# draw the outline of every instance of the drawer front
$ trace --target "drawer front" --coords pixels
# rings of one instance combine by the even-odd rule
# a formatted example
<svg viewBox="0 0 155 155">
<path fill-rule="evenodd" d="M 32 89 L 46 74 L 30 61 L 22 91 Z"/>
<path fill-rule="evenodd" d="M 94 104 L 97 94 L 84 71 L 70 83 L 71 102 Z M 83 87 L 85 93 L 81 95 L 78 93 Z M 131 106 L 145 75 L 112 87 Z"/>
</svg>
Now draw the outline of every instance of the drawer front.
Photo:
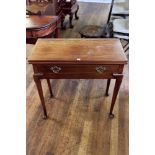
<svg viewBox="0 0 155 155">
<path fill-rule="evenodd" d="M 54 64 L 56 65 L 50 64 L 45 65 L 39 64 L 41 65 L 37 64 L 39 65 L 35 65 L 35 72 L 39 73 L 43 73 L 44 76 L 50 77 L 50 76 L 54 78 L 82 78 L 80 79 L 85 78 L 111 78 L 113 77 L 113 73 L 121 73 L 122 71 L 120 69 L 120 65 L 64 65 Z"/>
</svg>

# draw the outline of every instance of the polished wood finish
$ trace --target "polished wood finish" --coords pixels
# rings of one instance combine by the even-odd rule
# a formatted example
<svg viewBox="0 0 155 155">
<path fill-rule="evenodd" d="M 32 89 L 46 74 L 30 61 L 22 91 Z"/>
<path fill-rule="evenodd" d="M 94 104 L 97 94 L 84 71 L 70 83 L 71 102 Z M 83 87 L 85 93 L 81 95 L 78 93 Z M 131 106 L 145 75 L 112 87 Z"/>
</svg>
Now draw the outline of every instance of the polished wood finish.
<svg viewBox="0 0 155 155">
<path fill-rule="evenodd" d="M 52 24 L 55 24 L 57 22 L 58 18 L 57 16 L 28 16 L 30 15 L 26 16 L 26 28 L 27 30 L 36 29 L 40 28 L 47 27 Z"/>
<path fill-rule="evenodd" d="M 41 80 L 48 112 L 48 118 L 45 122 L 41 117 L 42 109 L 36 86 L 33 79 L 33 69 L 31 64 L 27 64 L 26 74 L 27 72 L 27 81 L 26 85 L 27 91 L 26 117 L 27 139 L 26 143 L 27 155 L 75 155 L 79 154 L 90 155 L 129 155 L 129 144 L 128 140 L 129 136 L 129 111 L 128 80 L 128 64 L 124 66 L 124 77 L 119 91 L 114 109 L 115 119 L 108 119 L 107 114 L 110 107 L 111 100 L 111 96 L 115 82 L 115 80 L 111 80 L 109 91 L 110 96 L 106 97 L 105 94 L 107 80 L 93 79 L 88 80 L 82 79 L 57 79 L 51 80 L 50 79 L 54 97 L 50 97 L 48 86 L 46 80 Z M 95 24 L 99 25 L 106 22 L 107 16 L 109 9 L 109 4 L 87 3 L 83 3 L 79 2 L 80 7 L 79 11 L 80 17 L 80 21 L 74 21 L 74 28 L 61 31 L 61 37 L 74 38 L 81 37 L 78 33 L 79 29 L 84 25 Z M 27 45 L 27 56 L 29 56 L 31 51 L 33 45 Z"/>
<path fill-rule="evenodd" d="M 65 16 L 64 15 L 62 8 L 63 4 L 63 0 L 51 0 L 53 1 L 45 2 L 46 1 L 42 2 L 32 2 L 28 5 L 26 6 L 26 10 L 27 10 L 33 13 L 42 15 L 57 16 L 59 17 L 58 24 L 62 23 L 61 24 L 61 28 L 64 29 L 63 23 L 64 21 Z"/>
<path fill-rule="evenodd" d="M 66 15 L 69 15 L 69 20 L 70 28 L 73 28 L 72 19 L 73 19 L 73 15 L 75 14 L 75 18 L 76 20 L 80 18 L 78 17 L 77 13 L 79 9 L 79 5 L 77 4 L 76 0 L 70 0 L 72 1 L 64 0 L 51 0 L 53 1 L 45 2 L 38 2 L 40 1 L 28 3 L 27 8 L 26 8 L 30 13 L 30 14 L 34 13 L 32 14 L 45 15 L 56 15 L 60 17 L 59 19 L 60 19 L 61 24 L 61 28 L 64 29 L 64 24 L 63 26 L 64 19 Z"/>
<path fill-rule="evenodd" d="M 41 64 L 37 64 L 33 67 L 40 73 L 44 73 L 45 74 L 40 77 L 42 78 L 51 77 L 59 79 L 65 78 L 64 79 L 73 79 L 79 78 L 83 79 L 89 78 L 87 79 L 92 78 L 103 79 L 103 77 L 106 78 L 113 78 L 113 73 L 122 73 L 122 65 L 101 65 L 97 64 L 93 65 L 91 64 L 87 65 L 87 64 L 82 65 L 67 64 L 67 65 L 62 63 L 60 64 L 54 63 L 50 63 L 47 65 Z M 51 68 L 56 66 L 60 68 L 60 72 L 59 70 L 57 74 L 55 74 L 55 73 Z M 102 67 L 101 66 L 105 69 L 103 72 L 103 73 L 98 72 L 97 69 L 98 67 Z M 80 71 L 80 75 L 79 73 Z"/>
<path fill-rule="evenodd" d="M 40 82 L 37 84 L 38 80 L 45 79 L 116 79 L 116 82 L 113 95 L 110 112 L 110 117 L 114 116 L 112 113 L 113 109 L 122 79 L 123 75 L 122 74 L 124 66 L 127 62 L 127 60 L 122 48 L 120 41 L 116 39 L 61 39 L 57 40 L 49 39 L 39 39 L 36 44 L 31 54 L 28 59 L 29 63 L 33 64 L 34 72 L 34 79 L 36 83 L 41 101 L 43 106 L 44 115 L 47 119 L 47 114 L 45 105 L 43 97 L 42 89 L 40 87 Z"/>
<path fill-rule="evenodd" d="M 127 60 L 122 48 L 122 46 L 119 40 L 117 39 L 56 39 L 58 40 L 52 39 L 38 39 L 36 45 L 29 58 L 29 62 L 34 64 L 35 62 L 41 64 L 39 63 L 44 63 L 48 62 L 53 63 L 60 63 L 65 64 L 67 63 L 76 64 L 123 64 L 127 62 Z"/>
<path fill-rule="evenodd" d="M 33 42 L 35 43 L 38 38 L 45 37 L 51 37 L 51 33 L 52 35 L 54 32 L 54 37 L 57 38 L 59 37 L 59 34 L 57 26 L 58 26 L 58 17 L 56 16 L 41 16 L 31 15 L 27 15 L 26 18 L 26 36 L 27 42 L 33 43 Z"/>
</svg>

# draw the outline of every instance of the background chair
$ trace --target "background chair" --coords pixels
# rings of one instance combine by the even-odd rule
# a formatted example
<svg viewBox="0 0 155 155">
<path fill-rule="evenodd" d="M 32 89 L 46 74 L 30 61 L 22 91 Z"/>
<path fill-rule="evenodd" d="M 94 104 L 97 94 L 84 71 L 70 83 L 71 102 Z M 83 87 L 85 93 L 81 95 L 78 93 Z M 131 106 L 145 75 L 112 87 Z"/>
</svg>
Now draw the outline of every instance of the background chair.
<svg viewBox="0 0 155 155">
<path fill-rule="evenodd" d="M 129 48 L 129 22 L 128 15 L 129 17 L 129 12 L 126 6 L 128 5 L 128 1 L 122 2 L 114 2 L 114 0 L 111 1 L 110 9 L 108 17 L 107 22 L 104 26 L 90 25 L 85 26 L 81 29 L 79 33 L 80 33 L 82 38 L 118 38 L 122 41 L 125 41 L 125 45 L 123 45 L 124 51 L 126 53 Z M 124 8 L 121 9 L 122 5 Z M 114 16 L 115 16 L 115 18 L 111 18 Z M 124 18 L 119 18 L 122 17 Z"/>
<path fill-rule="evenodd" d="M 113 25 L 113 37 L 115 38 L 119 38 L 121 40 L 125 40 L 126 42 L 126 44 L 122 47 L 124 48 L 124 52 L 128 52 L 127 51 L 129 48 L 129 19 L 115 19 L 112 21 Z"/>
<path fill-rule="evenodd" d="M 125 18 L 129 16 L 129 4 L 128 0 L 121 1 L 115 0 L 112 11 L 112 17 L 117 17 L 115 18 L 121 17 Z"/>
<path fill-rule="evenodd" d="M 117 38 L 119 38 L 120 39 L 124 49 L 124 51 L 127 55 L 129 53 L 127 52 L 129 48 L 129 17 L 128 19 L 129 15 L 129 1 L 127 0 L 115 0 L 113 6 L 111 15 L 109 20 L 112 22 L 112 37 Z"/>
<path fill-rule="evenodd" d="M 79 32 L 81 36 L 81 38 L 105 38 L 112 37 L 112 25 L 110 21 L 112 10 L 114 2 L 114 0 L 112 0 L 110 6 L 110 8 L 108 16 L 107 22 L 106 24 L 102 26 L 94 25 L 87 25 L 81 28 L 81 30 Z"/>
<path fill-rule="evenodd" d="M 128 19 L 129 15 L 129 1 L 127 0 L 115 0 L 113 7 L 111 16 L 111 20 L 113 25 L 113 37 L 118 38 L 124 43 L 123 48 L 124 48 L 124 52 L 127 52 L 129 48 L 129 17 Z M 124 42 L 125 40 L 125 44 Z"/>
</svg>

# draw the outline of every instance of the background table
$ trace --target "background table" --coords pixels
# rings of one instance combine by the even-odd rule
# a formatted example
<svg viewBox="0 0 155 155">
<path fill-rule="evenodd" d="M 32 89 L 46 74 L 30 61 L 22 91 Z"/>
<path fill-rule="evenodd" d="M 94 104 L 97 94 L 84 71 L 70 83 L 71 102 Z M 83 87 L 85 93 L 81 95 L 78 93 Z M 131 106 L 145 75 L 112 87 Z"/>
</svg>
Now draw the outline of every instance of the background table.
<svg viewBox="0 0 155 155">
<path fill-rule="evenodd" d="M 50 35 L 54 33 L 54 37 L 57 38 L 59 37 L 59 34 L 57 26 L 58 26 L 57 20 L 58 22 L 58 17 L 56 16 L 41 16 L 31 15 L 27 15 L 26 18 L 26 42 L 29 43 L 35 43 L 38 38 L 47 37 L 53 37 Z"/>
<path fill-rule="evenodd" d="M 31 13 L 43 15 L 54 15 L 59 16 L 59 23 L 61 23 L 61 28 L 64 29 L 65 29 L 65 27 L 63 23 L 64 23 L 65 16 L 68 15 L 69 15 L 69 22 L 70 28 L 74 28 L 73 27 L 72 21 L 74 13 L 76 21 L 79 17 L 78 18 L 77 13 L 79 9 L 79 5 L 78 5 L 76 0 L 69 0 L 71 1 L 65 0 L 51 0 L 53 1 L 44 2 L 46 1 L 42 2 L 38 2 L 40 1 L 36 2 L 37 1 L 28 3 L 27 2 L 26 10 L 30 11 Z"/>
</svg>

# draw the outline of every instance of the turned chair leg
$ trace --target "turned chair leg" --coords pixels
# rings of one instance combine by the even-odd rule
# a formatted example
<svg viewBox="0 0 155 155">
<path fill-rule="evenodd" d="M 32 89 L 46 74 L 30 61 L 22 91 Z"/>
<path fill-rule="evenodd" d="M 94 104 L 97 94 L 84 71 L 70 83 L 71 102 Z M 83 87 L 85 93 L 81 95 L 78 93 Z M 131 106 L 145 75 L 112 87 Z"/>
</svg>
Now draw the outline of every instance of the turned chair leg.
<svg viewBox="0 0 155 155">
<path fill-rule="evenodd" d="M 64 23 L 65 18 L 63 16 L 61 19 L 61 30 L 65 30 L 66 26 L 65 28 Z"/>
<path fill-rule="evenodd" d="M 78 20 L 79 18 L 77 14 L 79 9 L 79 4 L 78 7 L 75 13 L 75 19 Z"/>
<path fill-rule="evenodd" d="M 73 16 L 72 12 L 69 17 L 69 20 L 70 28 L 73 28 L 72 22 Z"/>
</svg>

